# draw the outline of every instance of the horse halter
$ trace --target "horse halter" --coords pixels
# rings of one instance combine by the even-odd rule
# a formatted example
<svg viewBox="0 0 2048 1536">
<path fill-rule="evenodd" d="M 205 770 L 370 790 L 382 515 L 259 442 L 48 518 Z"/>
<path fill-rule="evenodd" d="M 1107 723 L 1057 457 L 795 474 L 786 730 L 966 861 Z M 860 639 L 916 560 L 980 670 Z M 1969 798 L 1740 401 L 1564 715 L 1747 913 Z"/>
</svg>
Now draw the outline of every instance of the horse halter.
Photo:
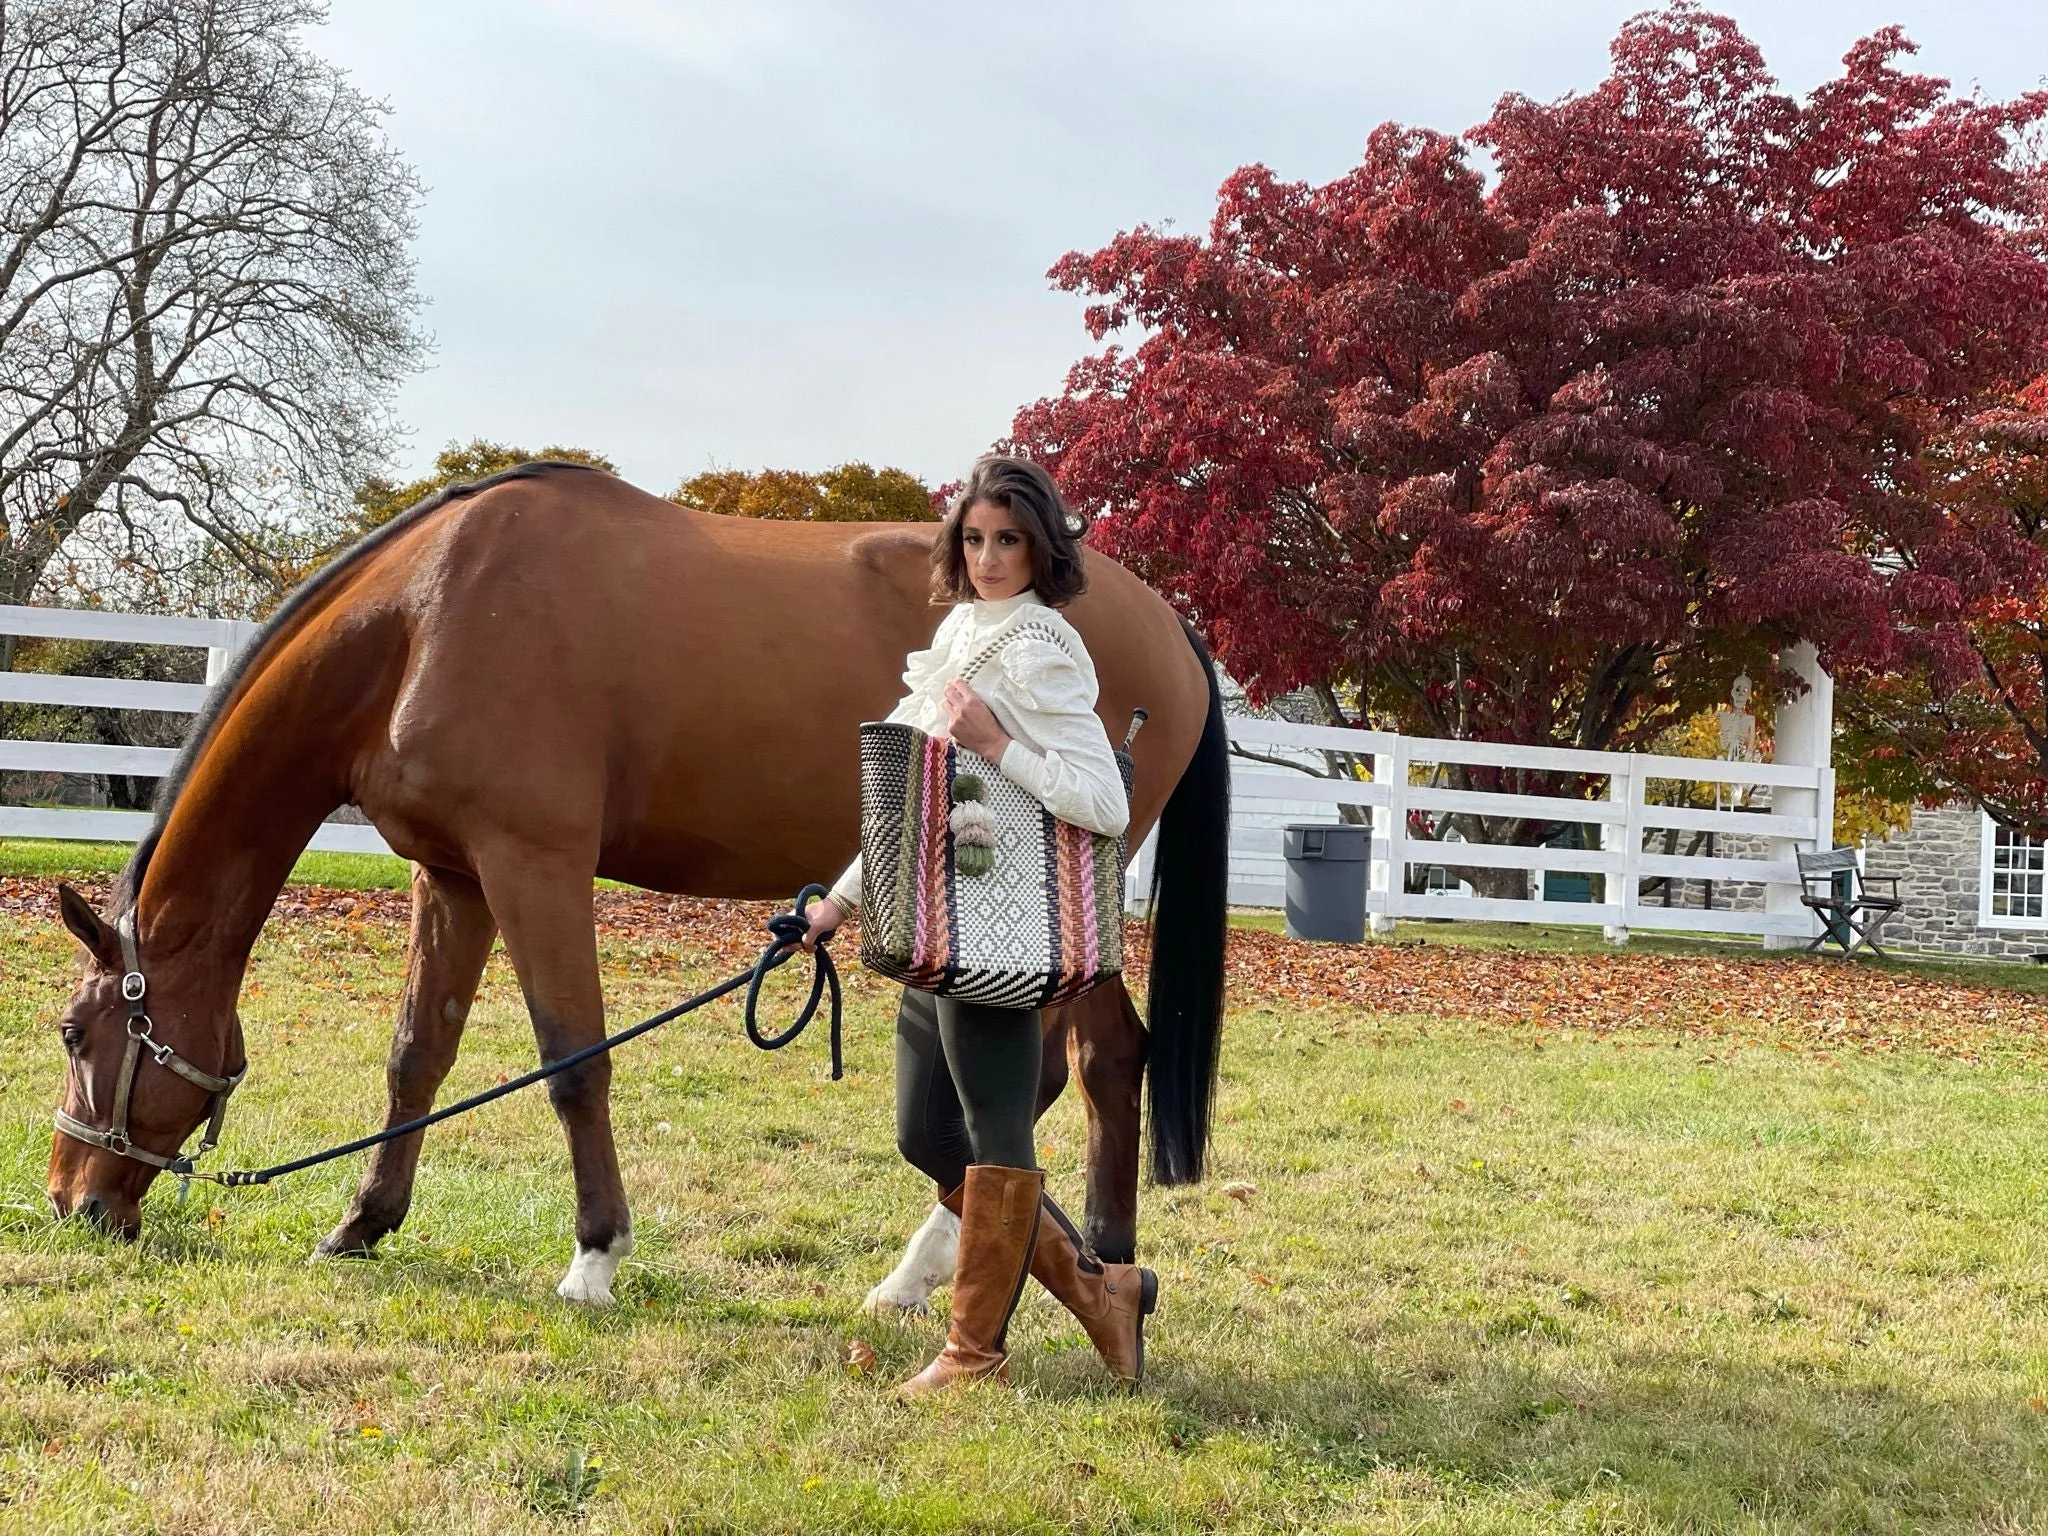
<svg viewBox="0 0 2048 1536">
<path fill-rule="evenodd" d="M 125 970 L 121 980 L 121 995 L 127 1004 L 126 1047 L 117 1079 L 111 1124 L 104 1130 L 89 1125 L 59 1108 L 54 1116 L 56 1130 L 76 1140 L 189 1179 L 195 1174 L 194 1163 L 217 1145 L 230 1095 L 246 1076 L 247 1066 L 227 1078 L 207 1073 L 153 1038 L 153 1022 L 145 1008 L 147 984 L 140 967 L 135 931 L 135 910 L 133 906 L 116 921 Z M 157 1063 L 210 1094 L 206 1131 L 197 1151 L 164 1156 L 135 1145 L 128 1135 L 129 1110 L 134 1083 L 145 1048 Z"/>
</svg>

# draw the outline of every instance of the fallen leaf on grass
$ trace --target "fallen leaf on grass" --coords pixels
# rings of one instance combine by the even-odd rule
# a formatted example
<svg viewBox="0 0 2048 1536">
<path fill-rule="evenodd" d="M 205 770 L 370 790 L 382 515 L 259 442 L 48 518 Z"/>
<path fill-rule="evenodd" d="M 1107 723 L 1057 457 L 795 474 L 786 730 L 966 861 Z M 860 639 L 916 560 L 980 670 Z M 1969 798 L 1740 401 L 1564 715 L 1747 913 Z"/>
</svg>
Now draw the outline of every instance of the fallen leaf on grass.
<svg viewBox="0 0 2048 1536">
<path fill-rule="evenodd" d="M 1227 1197 L 1242 1203 L 1248 1203 L 1258 1192 L 1256 1186 L 1249 1181 L 1238 1180 L 1225 1184 L 1220 1192 Z"/>
<path fill-rule="evenodd" d="M 850 1346 L 843 1365 L 847 1373 L 854 1376 L 864 1376 L 872 1372 L 877 1364 L 877 1356 L 871 1346 L 863 1340 L 855 1339 Z"/>
</svg>

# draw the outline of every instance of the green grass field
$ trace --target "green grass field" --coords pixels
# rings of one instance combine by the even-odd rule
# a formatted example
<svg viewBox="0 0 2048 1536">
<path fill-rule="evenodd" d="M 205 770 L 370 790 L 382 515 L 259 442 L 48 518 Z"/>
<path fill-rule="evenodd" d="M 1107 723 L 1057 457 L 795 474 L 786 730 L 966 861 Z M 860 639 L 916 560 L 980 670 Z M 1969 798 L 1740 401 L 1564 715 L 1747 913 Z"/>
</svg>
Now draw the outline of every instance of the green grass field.
<svg viewBox="0 0 2048 1536">
<path fill-rule="evenodd" d="M 130 845 L 17 838 L 0 840 L 0 875 L 51 878 L 105 877 L 117 874 L 125 867 L 131 852 Z M 311 852 L 300 857 L 291 877 L 297 883 L 360 889 L 380 888 L 401 889 L 410 886 L 409 863 L 390 855 Z"/>
<path fill-rule="evenodd" d="M 42 1531 L 699 1531 L 2039 1532 L 2048 1514 L 2048 1060 L 2020 1049 L 1967 1064 L 1904 1052 L 1858 1058 L 1763 1047 L 1711 1054 L 1652 1019 L 1614 1038 L 1248 1002 L 1232 1015 L 1211 1182 L 1144 1196 L 1143 1249 L 1165 1282 L 1144 1393 L 1110 1392 L 1080 1332 L 1032 1292 L 1011 1334 L 1019 1385 L 904 1408 L 886 1390 L 936 1347 L 939 1321 L 874 1322 L 855 1309 L 924 1213 L 929 1192 L 890 1145 L 887 990 L 852 977 L 848 1082 L 827 1081 L 822 1038 L 770 1057 L 751 1050 L 725 1004 L 624 1051 L 614 1113 L 640 1241 L 610 1313 L 571 1310 L 551 1292 L 568 1259 L 571 1191 L 563 1142 L 537 1092 L 431 1134 L 412 1218 L 376 1261 L 308 1264 L 358 1169 L 324 1168 L 258 1193 L 154 1191 L 138 1246 L 49 1222 L 41 1192 L 61 1056 L 49 1027 L 69 989 L 73 946 L 49 925 L 0 918 L 0 1528 Z M 265 935 L 242 1004 L 255 1068 L 230 1117 L 223 1165 L 264 1163 L 372 1125 L 403 959 L 391 925 L 309 920 Z M 450 1092 L 472 1091 L 533 1060 L 510 972 L 494 959 Z M 609 940 L 604 955 L 616 1020 L 636 1017 L 711 979 L 696 957 L 654 940 Z M 1082 1126 L 1071 1095 L 1040 1133 L 1053 1187 L 1078 1204 Z M 842 1368 L 856 1340 L 880 1357 L 871 1376 Z"/>
</svg>

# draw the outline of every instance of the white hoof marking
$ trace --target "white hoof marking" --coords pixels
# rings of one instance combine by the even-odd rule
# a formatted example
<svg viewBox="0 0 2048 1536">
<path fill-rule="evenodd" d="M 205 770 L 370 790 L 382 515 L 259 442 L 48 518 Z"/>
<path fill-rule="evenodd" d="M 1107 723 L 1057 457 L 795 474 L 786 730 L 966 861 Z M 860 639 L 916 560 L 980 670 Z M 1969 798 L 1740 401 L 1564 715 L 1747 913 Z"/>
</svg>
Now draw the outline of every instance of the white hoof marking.
<svg viewBox="0 0 2048 1536">
<path fill-rule="evenodd" d="M 913 1236 L 895 1270 L 867 1294 L 861 1310 L 879 1317 L 894 1312 L 928 1314 L 930 1294 L 940 1285 L 949 1281 L 954 1274 L 959 1238 L 959 1218 L 941 1205 L 935 1205 L 926 1221 Z"/>
<path fill-rule="evenodd" d="M 586 1249 L 579 1244 L 570 1268 L 557 1288 L 557 1294 L 565 1300 L 586 1305 L 610 1305 L 614 1300 L 610 1285 L 621 1263 L 632 1251 L 633 1243 L 630 1231 L 620 1233 L 606 1248 Z"/>
</svg>

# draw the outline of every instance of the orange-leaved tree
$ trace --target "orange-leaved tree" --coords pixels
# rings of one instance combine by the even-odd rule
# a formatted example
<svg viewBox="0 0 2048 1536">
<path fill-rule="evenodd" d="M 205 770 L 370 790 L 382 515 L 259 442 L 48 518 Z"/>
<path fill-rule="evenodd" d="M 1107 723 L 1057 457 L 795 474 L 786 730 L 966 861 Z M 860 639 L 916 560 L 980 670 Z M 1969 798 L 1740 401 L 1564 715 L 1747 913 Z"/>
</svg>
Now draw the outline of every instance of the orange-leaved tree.
<svg viewBox="0 0 2048 1536">
<path fill-rule="evenodd" d="M 850 462 L 822 472 L 765 469 L 754 473 L 731 469 L 706 471 L 683 481 L 668 499 L 719 514 L 792 521 L 931 521 L 940 514 L 931 488 L 910 472 L 889 466 L 878 470 L 863 462 Z"/>
<path fill-rule="evenodd" d="M 1884 571 L 1896 621 L 1891 647 L 1872 664 L 1845 672 L 1839 697 L 1851 750 L 1843 754 L 1842 779 L 1900 799 L 1969 799 L 2001 822 L 2037 836 L 2048 835 L 2048 373 L 2019 388 L 1993 394 L 1932 439 L 1926 457 L 1931 506 L 1889 519 L 1871 553 Z"/>
<path fill-rule="evenodd" d="M 467 443 L 450 443 L 436 458 L 431 473 L 403 484 L 379 476 L 366 479 L 354 494 L 360 530 L 378 527 L 428 495 L 453 484 L 477 481 L 527 462 L 557 461 L 581 464 L 616 475 L 616 466 L 603 454 L 575 447 L 549 446 L 536 452 L 476 437 Z"/>
</svg>

